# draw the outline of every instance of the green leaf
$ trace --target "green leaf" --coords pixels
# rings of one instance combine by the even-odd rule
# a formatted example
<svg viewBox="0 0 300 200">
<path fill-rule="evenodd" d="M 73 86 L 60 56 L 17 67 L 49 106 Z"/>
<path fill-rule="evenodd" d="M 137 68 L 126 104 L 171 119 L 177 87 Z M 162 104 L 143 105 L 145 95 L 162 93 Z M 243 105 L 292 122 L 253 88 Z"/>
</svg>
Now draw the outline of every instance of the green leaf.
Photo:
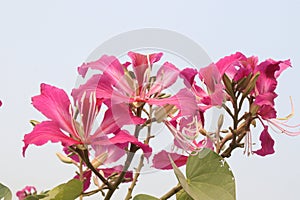
<svg viewBox="0 0 300 200">
<path fill-rule="evenodd" d="M 193 198 L 192 198 L 183 190 L 182 190 L 177 193 L 176 194 L 176 199 L 179 200 L 193 200 Z"/>
<path fill-rule="evenodd" d="M 149 195 L 143 194 L 138 194 L 140 195 L 136 195 L 133 199 L 134 200 L 160 200 L 157 198 Z"/>
<path fill-rule="evenodd" d="M 189 156 L 186 167 L 186 171 L 187 179 L 189 183 L 189 191 L 185 190 L 188 194 L 196 200 L 198 199 L 201 200 L 220 200 L 218 199 L 227 200 L 236 200 L 235 189 L 235 180 L 233 174 L 225 160 L 219 155 L 209 149 L 204 149 L 195 156 Z M 193 197 L 197 194 L 197 198 Z M 188 192 L 192 190 L 192 193 Z"/>
<path fill-rule="evenodd" d="M 82 192 L 83 185 L 82 182 L 76 179 L 73 179 L 68 182 L 60 185 L 47 192 L 48 196 L 42 199 L 45 200 L 73 200 L 80 196 L 80 195 Z"/>
<path fill-rule="evenodd" d="M 0 199 L 3 200 L 1 199 L 8 200 L 12 200 L 12 194 L 9 188 L 4 185 L 0 183 Z"/>
<path fill-rule="evenodd" d="M 37 195 L 31 195 L 26 197 L 24 200 L 37 200 L 42 199 L 48 196 L 45 194 L 37 194 L 39 195 L 35 194 Z"/>
</svg>

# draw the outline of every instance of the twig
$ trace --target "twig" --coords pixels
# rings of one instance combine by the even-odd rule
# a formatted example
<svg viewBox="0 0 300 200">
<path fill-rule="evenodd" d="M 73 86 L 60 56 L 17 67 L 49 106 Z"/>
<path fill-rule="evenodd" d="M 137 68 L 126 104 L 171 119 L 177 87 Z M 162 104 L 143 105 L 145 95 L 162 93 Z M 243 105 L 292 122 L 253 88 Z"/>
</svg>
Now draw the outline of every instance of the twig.
<svg viewBox="0 0 300 200">
<path fill-rule="evenodd" d="M 182 186 L 179 184 L 173 188 L 161 197 L 160 200 L 164 200 L 168 199 L 178 192 L 182 189 Z"/>
</svg>

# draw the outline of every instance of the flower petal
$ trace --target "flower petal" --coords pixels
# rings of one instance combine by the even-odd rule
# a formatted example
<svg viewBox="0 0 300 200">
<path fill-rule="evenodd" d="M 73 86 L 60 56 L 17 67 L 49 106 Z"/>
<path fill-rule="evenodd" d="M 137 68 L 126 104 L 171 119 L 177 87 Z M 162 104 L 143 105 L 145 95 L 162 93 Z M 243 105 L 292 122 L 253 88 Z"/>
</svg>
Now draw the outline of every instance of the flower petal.
<svg viewBox="0 0 300 200">
<path fill-rule="evenodd" d="M 274 141 L 271 137 L 268 132 L 268 126 L 264 126 L 264 130 L 262 132 L 260 136 L 261 145 L 261 149 L 253 152 L 257 154 L 257 155 L 264 156 L 271 154 L 273 154 L 275 152 L 274 149 Z"/>
<path fill-rule="evenodd" d="M 102 122 L 98 129 L 96 130 L 95 135 L 100 134 L 104 134 L 113 133 L 118 130 L 123 126 L 126 125 L 137 124 L 141 124 L 145 122 L 145 119 L 143 119 L 139 117 L 134 116 L 127 105 L 121 104 L 115 104 L 117 105 L 113 105 L 106 111 Z"/>
<path fill-rule="evenodd" d="M 25 156 L 25 152 L 27 148 L 30 144 L 33 144 L 39 146 L 43 145 L 49 141 L 53 142 L 54 143 L 61 142 L 63 146 L 70 146 L 76 144 L 80 144 L 80 142 L 72 138 L 67 136 L 60 130 L 58 125 L 56 122 L 50 121 L 45 121 L 39 124 L 38 124 L 34 127 L 33 131 L 25 135 L 23 140 L 24 144 L 23 151 L 23 156 Z"/>
<path fill-rule="evenodd" d="M 158 71 L 156 76 L 156 80 L 150 90 L 148 94 L 149 96 L 155 93 L 161 92 L 162 90 L 167 88 L 174 84 L 176 81 L 180 72 L 174 65 L 168 62 L 165 62 Z"/>
<path fill-rule="evenodd" d="M 131 58 L 133 66 L 133 69 L 137 80 L 140 87 L 143 86 L 147 69 L 152 66 L 152 64 L 158 61 L 159 61 L 163 54 L 164 53 L 159 53 L 147 55 L 145 55 L 133 52 L 128 52 L 128 56 Z"/>
<path fill-rule="evenodd" d="M 110 79 L 111 83 L 117 83 L 121 76 L 122 77 L 124 75 L 124 71 L 123 66 L 115 56 L 113 56 L 103 55 L 100 59 L 87 63 L 82 64 L 79 68 L 78 66 L 78 73 L 84 77 L 85 77 L 88 70 L 90 69 L 99 70 L 103 72 L 103 74 L 106 74 Z"/>
<path fill-rule="evenodd" d="M 161 169 L 166 170 L 173 169 L 173 168 L 170 161 L 169 156 L 171 157 L 175 164 L 179 167 L 185 165 L 187 161 L 188 157 L 184 155 L 182 155 L 175 153 L 170 153 L 164 150 L 160 152 L 156 154 L 155 154 L 152 161 L 153 161 L 153 167 L 157 169 Z"/>
<path fill-rule="evenodd" d="M 193 85 L 194 85 L 194 79 L 195 77 L 198 73 L 196 69 L 192 68 L 187 68 L 183 69 L 180 73 L 180 79 L 181 77 L 184 81 L 184 83 L 188 89 L 189 88 Z"/>
<path fill-rule="evenodd" d="M 130 143 L 134 144 L 139 147 L 141 148 L 144 153 L 144 156 L 148 159 L 152 152 L 152 148 L 148 145 L 138 141 L 138 139 L 132 135 L 130 135 L 127 131 L 123 130 L 120 130 L 115 136 L 110 139 L 110 142 L 113 144 L 126 144 L 130 142 Z"/>
<path fill-rule="evenodd" d="M 32 97 L 32 103 L 34 107 L 42 113 L 48 118 L 55 122 L 59 125 L 59 127 L 68 132 L 71 134 L 75 132 L 72 125 L 72 117 L 70 109 L 71 105 L 70 101 L 67 95 L 64 90 L 43 83 L 40 87 L 41 89 L 41 94 L 36 96 Z"/>
<path fill-rule="evenodd" d="M 100 169 L 104 174 L 105 177 L 109 177 L 110 176 L 114 173 L 121 173 L 123 169 L 123 166 L 121 165 L 117 165 L 119 166 L 116 166 L 112 168 L 108 168 Z M 124 182 L 128 182 L 132 180 L 133 178 L 133 172 L 131 171 L 127 171 L 124 178 Z"/>
<path fill-rule="evenodd" d="M 229 56 L 227 56 L 219 60 L 216 64 L 217 67 L 222 77 L 225 72 L 232 80 L 237 71 L 236 66 L 240 66 L 240 61 L 246 61 L 247 59 L 245 55 L 244 55 L 240 52 L 236 52 L 236 53 Z"/>
</svg>

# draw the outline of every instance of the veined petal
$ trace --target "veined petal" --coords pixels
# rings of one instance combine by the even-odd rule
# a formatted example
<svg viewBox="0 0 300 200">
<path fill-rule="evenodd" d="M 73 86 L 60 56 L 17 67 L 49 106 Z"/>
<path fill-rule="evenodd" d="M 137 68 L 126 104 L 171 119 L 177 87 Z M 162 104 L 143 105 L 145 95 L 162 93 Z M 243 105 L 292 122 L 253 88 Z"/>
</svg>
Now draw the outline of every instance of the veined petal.
<svg viewBox="0 0 300 200">
<path fill-rule="evenodd" d="M 260 136 L 261 145 L 261 149 L 253 152 L 257 154 L 257 155 L 264 156 L 271 154 L 273 154 L 275 152 L 274 149 L 274 140 L 273 140 L 268 132 L 268 126 L 264 126 L 264 130 L 262 132 Z"/>
<path fill-rule="evenodd" d="M 25 156 L 25 152 L 27 148 L 30 144 L 33 144 L 39 146 L 43 145 L 49 141 L 53 142 L 54 143 L 61 142 L 63 146 L 70 146 L 76 144 L 80 144 L 80 142 L 72 138 L 67 136 L 60 130 L 59 126 L 56 122 L 50 121 L 45 121 L 39 124 L 38 124 L 34 127 L 33 131 L 25 135 L 23 140 L 24 144 L 23 151 L 23 156 Z"/>
<path fill-rule="evenodd" d="M 174 65 L 168 62 L 165 62 L 158 71 L 157 74 L 155 83 L 153 85 L 150 90 L 148 94 L 149 96 L 152 94 L 160 92 L 164 89 L 169 87 L 175 83 L 177 79 L 180 72 Z"/>
<path fill-rule="evenodd" d="M 169 156 L 171 157 L 174 162 L 178 167 L 182 166 L 186 164 L 188 158 L 187 156 L 175 153 L 170 153 L 164 150 L 154 155 L 152 162 L 153 162 L 153 167 L 157 169 L 161 169 L 166 170 L 173 169 L 173 168 L 170 161 Z"/>
<path fill-rule="evenodd" d="M 70 133 L 70 134 L 74 134 L 75 132 L 73 128 L 72 121 L 72 115 L 70 110 L 71 104 L 69 99 L 67 95 L 64 90 L 57 88 L 53 86 L 42 83 L 40 87 L 41 89 L 41 94 L 36 96 L 32 97 L 32 103 L 34 107 L 42 113 L 48 118 L 55 122 L 64 130 Z M 72 135 L 75 136 L 77 135 Z"/>
<path fill-rule="evenodd" d="M 209 93 L 213 93 L 215 90 L 215 85 L 220 84 L 221 82 L 221 77 L 220 73 L 215 64 L 210 64 L 208 67 L 202 68 L 199 70 L 199 75 L 200 79 L 204 82 L 208 89 Z"/>
</svg>

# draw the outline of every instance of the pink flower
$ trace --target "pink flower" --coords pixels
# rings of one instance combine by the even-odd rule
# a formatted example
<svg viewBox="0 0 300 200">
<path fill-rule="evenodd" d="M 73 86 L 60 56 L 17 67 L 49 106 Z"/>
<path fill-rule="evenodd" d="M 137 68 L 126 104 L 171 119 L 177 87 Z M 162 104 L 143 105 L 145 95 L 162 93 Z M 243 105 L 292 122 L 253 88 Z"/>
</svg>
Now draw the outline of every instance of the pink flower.
<svg viewBox="0 0 300 200">
<path fill-rule="evenodd" d="M 25 188 L 20 191 L 17 192 L 16 195 L 19 199 L 19 200 L 23 200 L 28 196 L 34 194 L 36 194 L 37 191 L 35 187 L 33 186 L 26 186 Z"/>
<path fill-rule="evenodd" d="M 130 134 L 125 133 L 119 134 L 121 126 L 128 124 L 140 124 L 145 122 L 139 117 L 134 117 L 132 113 L 128 111 L 128 107 L 120 105 L 116 105 L 114 108 L 115 115 L 112 114 L 112 108 L 107 110 L 100 126 L 93 132 L 92 128 L 101 106 L 101 102 L 96 99 L 95 92 L 90 92 L 90 96 L 86 96 L 84 91 L 79 99 L 74 99 L 75 103 L 75 108 L 73 108 L 67 95 L 64 91 L 55 87 L 45 84 L 41 84 L 41 94 L 32 98 L 33 106 L 45 115 L 49 120 L 41 122 L 34 127 L 33 131 L 24 136 L 23 156 L 29 144 L 41 146 L 49 141 L 54 142 L 60 142 L 66 147 L 79 144 L 90 145 L 96 148 L 96 155 L 100 154 L 97 150 L 96 146 L 113 146 L 110 148 L 118 148 L 115 144 L 127 144 L 130 142 L 139 145 L 149 153 L 151 150 L 146 147 L 135 138 L 135 141 Z M 78 114 L 80 121 L 76 121 L 75 109 L 78 109 Z M 115 134 L 113 138 L 108 138 L 108 134 Z M 127 116 L 123 116 L 125 112 Z"/>
<path fill-rule="evenodd" d="M 166 62 L 160 67 L 156 74 L 156 78 L 150 80 L 152 65 L 161 59 L 162 53 L 146 55 L 138 54 L 140 53 L 129 52 L 128 54 L 132 61 L 133 72 L 129 71 L 127 66 L 120 70 L 121 64 L 114 58 L 112 63 L 107 59 L 111 57 L 105 56 L 101 57 L 98 61 L 82 65 L 79 69 L 79 73 L 83 74 L 82 71 L 86 71 L 88 68 L 93 69 L 98 69 L 103 74 L 97 74 L 93 76 L 84 84 L 77 89 L 73 90 L 72 94 L 79 95 L 79 91 L 89 89 L 96 88 L 96 94 L 97 98 L 102 99 L 109 106 L 125 103 L 138 107 L 146 103 L 153 105 L 157 105 L 162 106 L 166 104 L 174 104 L 178 109 L 182 109 L 184 113 L 191 112 L 191 109 L 185 109 L 184 104 L 196 105 L 193 95 L 188 91 L 181 90 L 176 94 L 168 98 L 160 98 L 158 95 L 175 83 L 180 72 L 173 64 Z M 184 102 L 180 100 L 183 94 L 185 95 Z M 106 63 L 106 68 L 102 67 Z M 105 79 L 113 79 L 113 81 L 107 80 Z M 108 72 L 109 76 L 105 77 Z M 99 64 L 99 66 L 95 65 Z"/>
</svg>

